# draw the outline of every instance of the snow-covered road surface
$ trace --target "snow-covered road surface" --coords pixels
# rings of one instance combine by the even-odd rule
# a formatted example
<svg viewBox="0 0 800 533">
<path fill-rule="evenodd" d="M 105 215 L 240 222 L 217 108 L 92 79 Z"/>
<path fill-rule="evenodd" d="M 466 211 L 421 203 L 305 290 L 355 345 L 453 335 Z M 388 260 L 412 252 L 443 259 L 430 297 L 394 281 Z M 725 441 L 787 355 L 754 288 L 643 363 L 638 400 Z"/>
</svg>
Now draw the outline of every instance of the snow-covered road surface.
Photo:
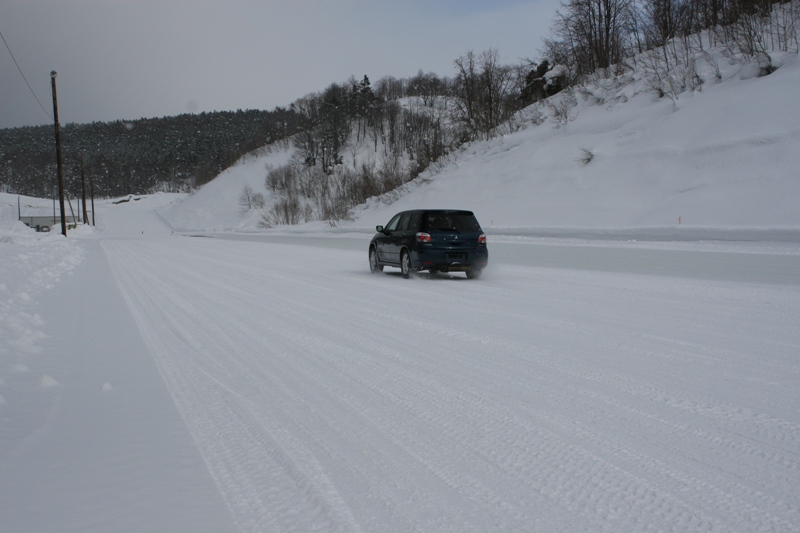
<svg viewBox="0 0 800 533">
<path fill-rule="evenodd" d="M 76 244 L 86 256 L 60 287 L 90 276 L 104 297 L 95 299 L 95 318 L 108 312 L 119 336 L 147 353 L 160 373 L 118 372 L 142 364 L 123 361 L 107 367 L 121 420 L 141 397 L 128 390 L 153 390 L 142 407 L 147 414 L 160 405 L 164 413 L 122 450 L 151 450 L 153 462 L 137 462 L 139 484 L 176 474 L 170 485 L 184 491 L 189 478 L 198 492 L 157 507 L 144 495 L 125 500 L 125 464 L 105 465 L 119 470 L 118 484 L 106 480 L 105 522 L 66 523 L 82 514 L 76 509 L 38 530 L 133 531 L 138 523 L 130 515 L 138 506 L 163 513 L 164 531 L 174 531 L 176 523 L 217 532 L 226 522 L 242 531 L 478 531 L 799 531 L 800 522 L 800 288 L 793 270 L 777 281 L 764 273 L 742 278 L 714 274 L 734 253 L 683 252 L 678 263 L 697 260 L 685 274 L 644 274 L 663 252 L 635 247 L 633 271 L 588 267 L 598 248 L 585 247 L 574 265 L 527 266 L 498 253 L 482 280 L 468 281 L 461 275 L 403 280 L 396 271 L 371 276 L 366 264 L 366 239 L 360 251 L 333 237 L 326 246 L 172 236 L 154 220 L 143 233 L 124 221 L 108 221 L 108 234 Z M 1 465 L 19 480 L 47 492 L 46 472 L 17 440 L 15 454 L 0 450 Z M 799 257 L 748 253 L 747 272 L 760 260 L 767 270 L 795 269 Z M 26 510 L 0 503 L 5 531 L 26 531 Z M 63 350 L 98 327 L 80 320 L 85 332 L 61 339 Z M 75 376 L 51 370 L 63 391 L 75 386 Z M 216 520 L 203 523 L 193 512 L 200 501 Z M 87 403 L 83 412 L 55 413 L 52 417 L 94 416 Z M 13 412 L 17 395 L 7 393 L 5 410 Z M 59 424 L 51 417 L 40 422 L 41 432 Z M 45 350 L 29 364 L 57 358 Z M 88 362 L 91 346 L 72 357 Z M 219 515 L 218 496 L 231 515 Z M 36 297 L 45 306 L 51 292 Z"/>
</svg>

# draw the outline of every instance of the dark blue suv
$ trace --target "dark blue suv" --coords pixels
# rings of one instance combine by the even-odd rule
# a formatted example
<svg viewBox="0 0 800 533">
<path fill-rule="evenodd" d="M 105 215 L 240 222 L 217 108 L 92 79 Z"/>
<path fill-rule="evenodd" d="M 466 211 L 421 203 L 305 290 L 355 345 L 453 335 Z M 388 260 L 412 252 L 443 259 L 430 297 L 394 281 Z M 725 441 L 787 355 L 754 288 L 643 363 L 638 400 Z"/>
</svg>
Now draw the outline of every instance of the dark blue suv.
<svg viewBox="0 0 800 533">
<path fill-rule="evenodd" d="M 400 268 L 404 278 L 408 278 L 411 273 L 426 270 L 432 273 L 440 272 L 463 271 L 469 279 L 478 278 L 488 263 L 488 253 L 486 237 L 473 213 L 465 210 L 413 210 L 399 213 L 392 218 L 386 226 L 376 226 L 377 232 L 371 240 L 369 248 L 369 262 L 371 273 L 382 272 L 384 266 Z"/>
</svg>

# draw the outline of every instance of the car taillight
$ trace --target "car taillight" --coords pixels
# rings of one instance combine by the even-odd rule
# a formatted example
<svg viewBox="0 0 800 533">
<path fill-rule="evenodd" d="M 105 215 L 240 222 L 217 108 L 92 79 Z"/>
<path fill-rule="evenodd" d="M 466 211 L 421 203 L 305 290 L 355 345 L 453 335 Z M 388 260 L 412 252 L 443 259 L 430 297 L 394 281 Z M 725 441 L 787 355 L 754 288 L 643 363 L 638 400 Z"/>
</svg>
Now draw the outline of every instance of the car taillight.
<svg viewBox="0 0 800 533">
<path fill-rule="evenodd" d="M 431 243 L 433 240 L 430 234 L 421 232 L 420 232 L 416 234 L 416 238 L 417 242 L 424 243 Z"/>
<path fill-rule="evenodd" d="M 478 244 L 485 244 L 487 243 L 487 239 L 485 234 L 481 234 L 478 238 Z"/>
</svg>

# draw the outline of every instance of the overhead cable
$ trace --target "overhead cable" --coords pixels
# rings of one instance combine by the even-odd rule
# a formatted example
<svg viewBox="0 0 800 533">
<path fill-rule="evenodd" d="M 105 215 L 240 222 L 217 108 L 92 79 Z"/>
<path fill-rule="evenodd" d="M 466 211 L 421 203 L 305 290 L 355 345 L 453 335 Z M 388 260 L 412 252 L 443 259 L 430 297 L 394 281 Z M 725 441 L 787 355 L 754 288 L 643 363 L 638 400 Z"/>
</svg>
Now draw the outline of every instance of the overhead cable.
<svg viewBox="0 0 800 533">
<path fill-rule="evenodd" d="M 12 52 L 7 42 L 0 31 L 0 38 L 3 42 L 19 72 L 26 84 L 31 93 L 36 101 L 47 116 L 52 120 L 54 120 L 52 116 L 42 104 L 36 95 L 24 74 Z"/>
</svg>

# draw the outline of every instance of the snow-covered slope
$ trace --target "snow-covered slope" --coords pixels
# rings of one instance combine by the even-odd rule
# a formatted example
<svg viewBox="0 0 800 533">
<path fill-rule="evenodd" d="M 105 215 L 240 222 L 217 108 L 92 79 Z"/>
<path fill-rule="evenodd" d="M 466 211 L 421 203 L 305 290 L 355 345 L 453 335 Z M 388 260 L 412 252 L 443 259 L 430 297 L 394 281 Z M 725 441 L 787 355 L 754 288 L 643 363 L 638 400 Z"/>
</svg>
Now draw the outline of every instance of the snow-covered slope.
<svg viewBox="0 0 800 533">
<path fill-rule="evenodd" d="M 680 225 L 686 228 L 800 228 L 800 180 L 797 173 L 800 161 L 800 65 L 795 54 L 773 56 L 780 68 L 768 77 L 755 77 L 749 65 L 720 58 L 712 65 L 699 66 L 704 83 L 699 90 L 682 92 L 676 98 L 658 97 L 638 71 L 610 80 L 600 80 L 576 93 L 567 124 L 556 120 L 551 105 L 532 106 L 522 113 L 520 129 L 486 142 L 474 142 L 451 156 L 451 162 L 435 173 L 426 173 L 409 186 L 409 192 L 391 200 L 375 198 L 353 211 L 354 220 L 339 226 L 358 230 L 386 222 L 394 211 L 419 207 L 455 207 L 473 209 L 488 231 L 578 228 L 662 228 Z M 265 166 L 289 155 L 285 151 L 248 161 L 228 170 L 181 204 L 163 214 L 176 229 L 218 231 L 258 230 L 256 214 L 241 215 L 237 201 L 245 183 L 264 193 Z M 328 224 L 317 223 L 302 229 L 324 229 Z M 568 96 L 556 95 L 555 102 Z"/>
<path fill-rule="evenodd" d="M 254 229 L 258 227 L 260 215 L 257 210 L 243 211 L 239 203 L 239 199 L 245 187 L 249 187 L 254 191 L 267 195 L 265 188 L 265 181 L 268 166 L 277 166 L 286 163 L 291 153 L 289 148 L 280 143 L 270 148 L 265 155 L 245 157 L 235 165 L 225 170 L 215 179 L 174 205 L 163 211 L 163 215 L 176 230 L 195 231 L 230 231 Z"/>
<path fill-rule="evenodd" d="M 665 227 L 681 223 L 692 226 L 727 227 L 800 226 L 798 163 L 800 159 L 800 108 L 797 104 L 800 70 L 794 60 L 769 77 L 742 80 L 732 71 L 722 83 L 705 86 L 702 93 L 684 94 L 676 101 L 665 98 L 658 100 L 649 91 L 630 95 L 637 86 L 634 82 L 609 95 L 625 102 L 606 100 L 598 104 L 579 97 L 580 103 L 571 111 L 574 121 L 558 126 L 549 121 L 491 141 L 470 146 L 445 171 L 400 200 L 393 210 L 415 206 L 456 205 L 474 209 L 483 221 L 502 227 Z M 385 215 L 377 204 L 359 214 L 359 219 L 383 220 Z M 587 151 L 594 155 L 590 163 L 582 163 Z"/>
</svg>

